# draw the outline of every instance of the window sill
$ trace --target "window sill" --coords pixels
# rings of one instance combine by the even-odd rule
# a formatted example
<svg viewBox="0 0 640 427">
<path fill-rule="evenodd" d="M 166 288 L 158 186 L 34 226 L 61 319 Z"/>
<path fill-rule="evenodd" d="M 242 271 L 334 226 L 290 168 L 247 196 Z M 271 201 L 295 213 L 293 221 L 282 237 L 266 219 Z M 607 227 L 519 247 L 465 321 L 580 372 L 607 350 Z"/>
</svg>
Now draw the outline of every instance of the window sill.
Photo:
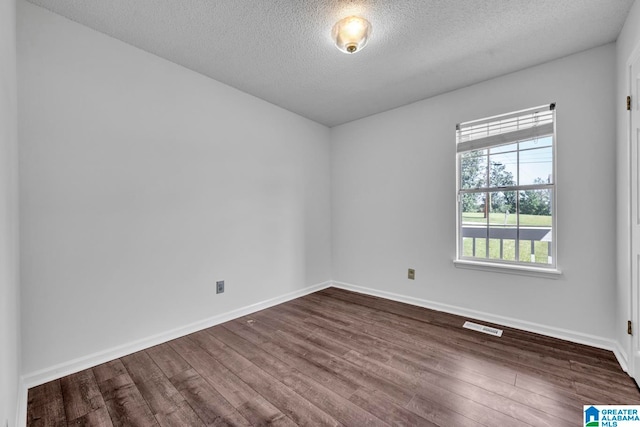
<svg viewBox="0 0 640 427">
<path fill-rule="evenodd" d="M 515 265 L 490 263 L 478 261 L 464 260 L 459 260 L 457 259 L 453 261 L 455 268 L 460 268 L 495 272 L 500 273 L 520 275 L 552 279 L 559 279 L 562 274 L 561 270 L 553 269 Z"/>
</svg>

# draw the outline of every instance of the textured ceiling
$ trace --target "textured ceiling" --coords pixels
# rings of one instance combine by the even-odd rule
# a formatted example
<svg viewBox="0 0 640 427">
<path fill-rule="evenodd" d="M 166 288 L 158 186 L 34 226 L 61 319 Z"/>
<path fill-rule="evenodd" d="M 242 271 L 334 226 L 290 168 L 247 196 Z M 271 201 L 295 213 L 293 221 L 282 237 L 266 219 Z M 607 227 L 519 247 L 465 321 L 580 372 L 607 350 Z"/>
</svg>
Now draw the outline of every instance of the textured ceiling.
<svg viewBox="0 0 640 427">
<path fill-rule="evenodd" d="M 264 0 L 28 0 L 94 29 L 328 126 L 340 124 L 616 40 L 633 0 Z M 353 55 L 344 54 L 334 47 L 330 38 L 331 28 L 337 20 L 355 13 L 370 20 L 374 29 L 365 49 Z"/>
</svg>

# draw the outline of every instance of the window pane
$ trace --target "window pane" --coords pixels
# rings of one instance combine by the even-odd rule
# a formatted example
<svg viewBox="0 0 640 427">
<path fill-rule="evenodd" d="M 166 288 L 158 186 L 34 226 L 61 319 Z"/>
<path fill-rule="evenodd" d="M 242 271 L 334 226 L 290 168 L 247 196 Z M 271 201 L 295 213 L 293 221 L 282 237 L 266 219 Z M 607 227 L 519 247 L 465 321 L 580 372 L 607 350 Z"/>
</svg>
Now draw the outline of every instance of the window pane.
<svg viewBox="0 0 640 427">
<path fill-rule="evenodd" d="M 543 189 L 539 190 L 532 190 L 520 191 L 519 210 L 519 218 L 520 226 L 537 227 L 546 227 L 550 228 L 552 225 L 552 190 L 548 189 Z"/>
<path fill-rule="evenodd" d="M 487 216 L 485 213 L 485 200 L 487 197 L 486 193 L 462 194 L 462 222 L 461 229 L 463 244 L 462 250 L 463 256 L 470 257 L 478 257 L 482 258 L 486 257 L 486 239 L 488 231 L 487 226 Z"/>
<path fill-rule="evenodd" d="M 519 216 L 520 228 L 519 232 L 520 244 L 520 261 L 529 263 L 552 264 L 552 254 L 549 253 L 552 240 L 552 192 L 549 188 L 543 190 L 529 190 L 520 192 L 519 205 Z"/>
<path fill-rule="evenodd" d="M 543 184 L 553 183 L 553 153 L 551 147 L 546 147 L 533 150 L 520 151 L 520 185 Z"/>
<path fill-rule="evenodd" d="M 489 194 L 490 202 L 489 235 L 489 258 L 500 260 L 515 260 L 515 244 L 506 242 L 515 242 L 517 235 L 517 215 L 515 214 L 516 198 L 516 191 L 510 191 L 508 192 L 493 192 Z"/>
<path fill-rule="evenodd" d="M 486 223 L 486 216 L 484 212 L 485 200 L 486 196 L 485 193 L 471 193 L 462 195 L 462 223 L 474 225 L 480 223 Z"/>
<path fill-rule="evenodd" d="M 486 186 L 486 178 L 488 158 L 486 154 L 486 150 L 475 150 L 477 151 L 466 152 L 461 155 L 460 180 L 462 190 L 482 187 Z"/>
<path fill-rule="evenodd" d="M 518 158 L 516 152 L 510 152 L 493 155 L 490 155 L 490 162 L 489 187 L 513 186 L 516 185 L 517 167 Z"/>
<path fill-rule="evenodd" d="M 515 215 L 516 205 L 516 191 L 509 191 L 507 192 L 495 192 L 489 193 L 490 201 L 490 223 L 497 225 L 516 225 L 516 219 Z"/>
</svg>

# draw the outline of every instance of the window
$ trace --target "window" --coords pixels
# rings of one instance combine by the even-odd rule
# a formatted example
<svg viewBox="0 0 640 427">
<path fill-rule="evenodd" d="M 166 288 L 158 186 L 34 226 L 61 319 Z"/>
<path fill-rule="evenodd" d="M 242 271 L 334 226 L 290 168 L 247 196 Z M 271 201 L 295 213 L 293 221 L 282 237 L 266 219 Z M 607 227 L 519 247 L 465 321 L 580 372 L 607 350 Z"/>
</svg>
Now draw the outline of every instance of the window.
<svg viewBox="0 0 640 427">
<path fill-rule="evenodd" d="M 555 103 L 544 106 L 459 124 L 457 128 L 458 240 L 457 258 L 459 262 L 470 262 L 529 269 L 542 268 L 552 270 L 556 269 L 555 156 Z"/>
</svg>

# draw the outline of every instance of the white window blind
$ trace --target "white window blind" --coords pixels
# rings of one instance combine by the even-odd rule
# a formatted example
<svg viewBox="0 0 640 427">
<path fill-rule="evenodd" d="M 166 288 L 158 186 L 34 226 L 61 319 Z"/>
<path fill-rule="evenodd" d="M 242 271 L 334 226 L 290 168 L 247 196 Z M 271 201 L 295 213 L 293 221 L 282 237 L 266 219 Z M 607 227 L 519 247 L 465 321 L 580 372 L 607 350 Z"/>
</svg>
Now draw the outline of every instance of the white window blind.
<svg viewBox="0 0 640 427">
<path fill-rule="evenodd" d="M 547 105 L 520 111 L 505 115 L 492 117 L 458 124 L 456 127 L 457 131 L 457 149 L 458 153 L 498 146 L 524 140 L 538 138 L 554 134 L 554 116 L 555 104 Z"/>
</svg>

